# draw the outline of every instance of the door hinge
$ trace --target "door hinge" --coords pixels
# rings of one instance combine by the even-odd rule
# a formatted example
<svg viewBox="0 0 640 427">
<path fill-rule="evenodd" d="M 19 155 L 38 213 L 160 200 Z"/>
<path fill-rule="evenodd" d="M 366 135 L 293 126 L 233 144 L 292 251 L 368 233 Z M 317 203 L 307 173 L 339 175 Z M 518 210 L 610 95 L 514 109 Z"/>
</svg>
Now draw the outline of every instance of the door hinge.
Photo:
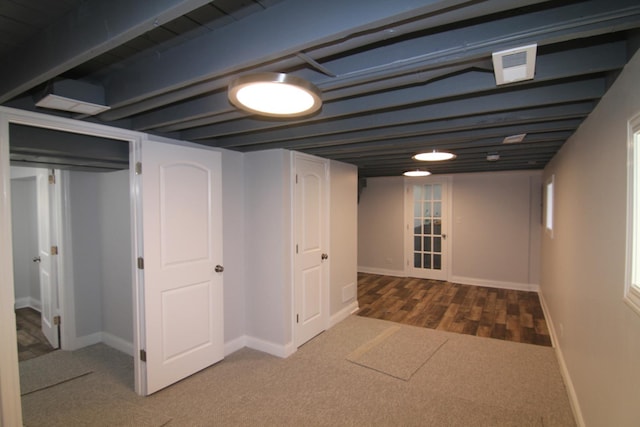
<svg viewBox="0 0 640 427">
<path fill-rule="evenodd" d="M 48 179 L 49 184 L 55 184 L 55 175 L 50 175 L 49 174 Z"/>
<path fill-rule="evenodd" d="M 140 351 L 140 359 L 142 362 L 146 362 L 147 361 L 147 357 L 146 350 L 142 349 Z"/>
<path fill-rule="evenodd" d="M 135 167 L 135 174 L 137 175 L 141 175 L 142 173 L 142 166 L 141 162 L 136 162 Z"/>
<path fill-rule="evenodd" d="M 296 245 L 296 254 L 300 253 L 299 252 L 299 248 L 297 243 Z"/>
<path fill-rule="evenodd" d="M 144 269 L 144 261 L 142 257 L 138 257 L 137 260 L 137 265 L 138 269 Z"/>
<path fill-rule="evenodd" d="M 298 182 L 298 174 L 296 174 L 295 179 L 296 185 Z"/>
<path fill-rule="evenodd" d="M 50 251 L 50 255 L 58 255 L 58 247 L 56 246 L 51 246 Z"/>
<path fill-rule="evenodd" d="M 296 323 L 299 323 L 299 314 L 296 314 Z"/>
<path fill-rule="evenodd" d="M 53 323 L 56 327 L 57 326 L 61 324 L 61 316 L 58 315 L 53 317 Z"/>
</svg>

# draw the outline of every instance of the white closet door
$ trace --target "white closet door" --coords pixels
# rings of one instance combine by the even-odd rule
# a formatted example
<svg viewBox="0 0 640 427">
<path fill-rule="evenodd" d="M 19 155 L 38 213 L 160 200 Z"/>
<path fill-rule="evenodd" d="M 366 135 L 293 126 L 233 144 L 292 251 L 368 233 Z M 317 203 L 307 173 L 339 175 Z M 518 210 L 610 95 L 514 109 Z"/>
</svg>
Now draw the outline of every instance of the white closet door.
<svg viewBox="0 0 640 427">
<path fill-rule="evenodd" d="M 222 227 L 221 194 L 221 162 L 220 153 L 208 150 L 151 142 L 142 142 L 142 200 L 144 263 L 144 343 L 146 354 L 146 393 L 150 394 L 221 360 L 224 355 L 223 318 Z"/>
</svg>

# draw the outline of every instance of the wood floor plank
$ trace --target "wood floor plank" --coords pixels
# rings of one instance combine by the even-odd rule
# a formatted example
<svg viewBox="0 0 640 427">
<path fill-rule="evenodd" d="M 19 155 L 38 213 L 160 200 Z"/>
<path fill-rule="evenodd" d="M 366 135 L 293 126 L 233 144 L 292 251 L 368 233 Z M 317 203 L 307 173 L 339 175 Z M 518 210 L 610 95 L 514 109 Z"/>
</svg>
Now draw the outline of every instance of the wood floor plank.
<svg viewBox="0 0 640 427">
<path fill-rule="evenodd" d="M 402 278 L 364 273 L 358 273 L 358 299 L 360 306 L 359 315 L 440 330 L 546 346 L 551 346 L 551 339 L 537 293 L 458 284 L 448 282 L 413 278 Z"/>
</svg>

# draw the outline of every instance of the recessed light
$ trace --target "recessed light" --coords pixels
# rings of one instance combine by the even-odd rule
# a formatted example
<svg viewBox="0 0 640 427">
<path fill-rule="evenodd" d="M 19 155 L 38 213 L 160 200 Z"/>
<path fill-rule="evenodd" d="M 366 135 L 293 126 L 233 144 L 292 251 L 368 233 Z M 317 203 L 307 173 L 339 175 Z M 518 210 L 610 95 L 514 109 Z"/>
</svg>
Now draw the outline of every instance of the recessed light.
<svg viewBox="0 0 640 427">
<path fill-rule="evenodd" d="M 282 73 L 263 72 L 239 77 L 230 83 L 228 89 L 228 96 L 231 103 L 237 107 L 251 113 L 273 117 L 296 117 L 308 115 L 320 109 L 322 103 L 319 89 L 308 81 L 300 78 Z"/>
<path fill-rule="evenodd" d="M 431 175 L 431 172 L 417 169 L 419 170 L 413 170 L 404 172 L 403 174 L 404 176 L 413 177 L 422 177 Z"/>
<path fill-rule="evenodd" d="M 417 154 L 412 157 L 414 160 L 425 161 L 442 161 L 454 159 L 456 156 L 455 154 L 447 152 L 433 150 L 430 152 L 426 152 Z"/>
</svg>

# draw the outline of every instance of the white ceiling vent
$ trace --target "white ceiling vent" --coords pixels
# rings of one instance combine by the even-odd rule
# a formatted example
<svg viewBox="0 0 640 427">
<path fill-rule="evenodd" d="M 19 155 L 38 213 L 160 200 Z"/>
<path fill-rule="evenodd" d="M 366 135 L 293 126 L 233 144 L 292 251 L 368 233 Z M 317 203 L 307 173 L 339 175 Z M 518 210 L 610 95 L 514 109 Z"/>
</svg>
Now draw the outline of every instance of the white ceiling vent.
<svg viewBox="0 0 640 427">
<path fill-rule="evenodd" d="M 536 43 L 531 45 L 515 48 L 493 53 L 492 56 L 495 76 L 497 85 L 507 84 L 519 81 L 534 79 L 536 53 L 537 47 Z"/>
<path fill-rule="evenodd" d="M 89 115 L 96 115 L 111 108 L 105 104 L 105 98 L 104 89 L 100 86 L 95 85 L 80 81 L 66 79 L 49 83 L 35 104 L 37 107 L 60 110 Z"/>
<path fill-rule="evenodd" d="M 519 143 L 523 141 L 526 135 L 526 133 L 522 133 L 524 134 L 520 134 L 508 136 L 503 139 L 503 144 L 508 144 Z"/>
</svg>

